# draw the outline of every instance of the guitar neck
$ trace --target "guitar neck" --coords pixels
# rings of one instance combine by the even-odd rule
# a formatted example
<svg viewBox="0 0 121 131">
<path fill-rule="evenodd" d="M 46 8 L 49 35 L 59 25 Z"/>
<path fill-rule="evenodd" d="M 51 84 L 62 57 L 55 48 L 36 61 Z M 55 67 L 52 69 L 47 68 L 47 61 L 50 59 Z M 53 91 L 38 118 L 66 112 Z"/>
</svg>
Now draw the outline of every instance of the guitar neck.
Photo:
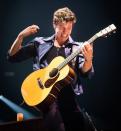
<svg viewBox="0 0 121 131">
<path fill-rule="evenodd" d="M 80 49 L 78 49 L 65 59 L 65 61 L 60 64 L 57 68 L 59 69 L 57 70 L 60 70 L 65 66 L 71 61 L 79 54 L 81 53 L 81 49 L 82 47 L 82 46 L 78 48 Z M 97 38 L 97 36 L 95 35 L 89 39 L 88 42 L 88 43 L 92 44 L 92 42 L 94 42 Z"/>
</svg>

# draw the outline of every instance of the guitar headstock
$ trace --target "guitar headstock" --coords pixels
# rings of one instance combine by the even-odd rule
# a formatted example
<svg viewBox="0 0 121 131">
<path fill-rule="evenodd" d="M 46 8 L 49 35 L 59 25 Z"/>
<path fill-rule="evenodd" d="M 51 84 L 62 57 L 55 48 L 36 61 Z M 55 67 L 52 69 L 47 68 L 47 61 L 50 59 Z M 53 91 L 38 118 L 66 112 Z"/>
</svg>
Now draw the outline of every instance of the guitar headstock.
<svg viewBox="0 0 121 131">
<path fill-rule="evenodd" d="M 115 33 L 116 27 L 114 24 L 112 24 L 110 25 L 96 34 L 97 37 L 103 37 L 103 36 L 107 37 L 107 35 L 113 33 L 111 32 Z"/>
</svg>

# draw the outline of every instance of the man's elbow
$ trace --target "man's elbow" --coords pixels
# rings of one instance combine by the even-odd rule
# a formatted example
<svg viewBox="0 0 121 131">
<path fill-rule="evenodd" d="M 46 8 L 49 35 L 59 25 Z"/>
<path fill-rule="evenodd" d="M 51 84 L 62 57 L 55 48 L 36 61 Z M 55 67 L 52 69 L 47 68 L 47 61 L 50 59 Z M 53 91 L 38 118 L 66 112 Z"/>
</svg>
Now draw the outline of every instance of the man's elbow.
<svg viewBox="0 0 121 131">
<path fill-rule="evenodd" d="M 13 54 L 13 56 L 11 56 L 8 52 L 6 58 L 8 62 L 15 63 L 16 61 Z"/>
</svg>

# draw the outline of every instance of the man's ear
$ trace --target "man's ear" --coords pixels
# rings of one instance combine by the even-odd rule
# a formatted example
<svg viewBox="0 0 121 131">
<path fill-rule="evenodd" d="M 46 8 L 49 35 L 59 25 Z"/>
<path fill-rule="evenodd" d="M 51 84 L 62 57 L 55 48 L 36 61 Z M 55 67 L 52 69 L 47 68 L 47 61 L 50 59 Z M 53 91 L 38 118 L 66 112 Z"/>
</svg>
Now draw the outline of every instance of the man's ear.
<svg viewBox="0 0 121 131">
<path fill-rule="evenodd" d="M 55 31 L 55 34 L 57 34 L 59 30 L 57 27 L 57 25 L 53 24 L 53 27 Z"/>
<path fill-rule="evenodd" d="M 55 30 L 56 26 L 53 22 L 53 27 Z"/>
</svg>

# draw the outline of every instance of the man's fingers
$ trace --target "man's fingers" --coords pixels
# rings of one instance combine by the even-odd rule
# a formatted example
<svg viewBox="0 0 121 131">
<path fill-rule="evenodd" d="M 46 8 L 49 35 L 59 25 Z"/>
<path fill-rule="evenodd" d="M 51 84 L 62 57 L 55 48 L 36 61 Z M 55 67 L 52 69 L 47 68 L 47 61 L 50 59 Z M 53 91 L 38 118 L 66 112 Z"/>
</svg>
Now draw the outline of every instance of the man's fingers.
<svg viewBox="0 0 121 131">
<path fill-rule="evenodd" d="M 32 34 L 37 33 L 40 28 L 38 27 L 40 26 L 34 25 L 33 25 L 29 27 Z"/>
<path fill-rule="evenodd" d="M 86 42 L 84 42 L 83 49 L 84 47 L 86 51 L 89 51 L 93 49 L 90 43 Z"/>
<path fill-rule="evenodd" d="M 36 29 L 39 30 L 40 29 L 38 25 L 32 25 L 31 27 L 32 29 Z"/>
</svg>

